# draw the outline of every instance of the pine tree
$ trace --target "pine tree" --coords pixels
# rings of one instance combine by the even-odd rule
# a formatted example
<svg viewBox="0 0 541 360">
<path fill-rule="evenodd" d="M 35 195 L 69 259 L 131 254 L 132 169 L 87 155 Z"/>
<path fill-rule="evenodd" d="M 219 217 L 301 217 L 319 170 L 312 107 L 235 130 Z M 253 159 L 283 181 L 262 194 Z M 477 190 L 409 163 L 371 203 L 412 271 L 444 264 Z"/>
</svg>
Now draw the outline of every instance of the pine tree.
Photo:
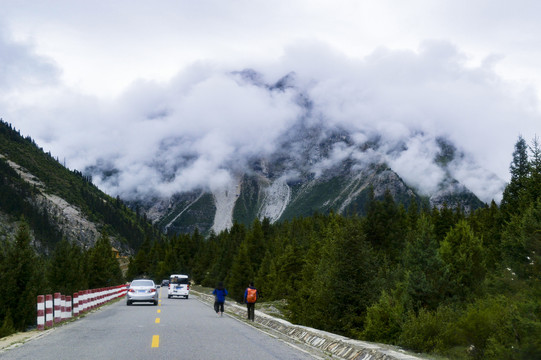
<svg viewBox="0 0 541 360">
<path fill-rule="evenodd" d="M 486 258 L 487 268 L 490 270 L 496 270 L 501 265 L 502 257 L 501 233 L 504 226 L 504 221 L 500 210 L 494 200 L 493 200 L 488 207 L 478 209 L 470 216 L 469 221 L 470 225 L 478 237 L 483 240 L 483 246 L 486 250 Z"/>
<path fill-rule="evenodd" d="M 301 279 L 301 270 L 304 264 L 304 260 L 301 255 L 301 250 L 294 245 L 288 244 L 285 248 L 281 256 L 280 256 L 275 260 L 274 271 L 273 287 L 272 297 L 276 299 L 286 299 L 295 294 L 299 286 L 299 283 Z"/>
<path fill-rule="evenodd" d="M 2 326 L 0 328 L 0 338 L 8 336 L 16 332 L 11 314 L 11 309 L 8 308 L 2 322 Z"/>
<path fill-rule="evenodd" d="M 250 257 L 248 244 L 244 241 L 240 247 L 237 254 L 234 259 L 232 266 L 226 281 L 229 287 L 230 296 L 239 302 L 243 302 L 244 291 L 250 282 L 254 281 L 254 274 Z"/>
<path fill-rule="evenodd" d="M 537 137 L 535 137 L 530 147 L 531 157 L 529 164 L 530 174 L 527 185 L 530 203 L 534 204 L 541 199 L 541 147 L 539 141 Z"/>
<path fill-rule="evenodd" d="M 435 234 L 434 227 L 430 221 L 429 217 L 425 215 L 421 215 L 416 226 L 416 230 L 410 233 L 408 237 L 409 239 L 404 255 L 404 267 L 407 273 L 406 280 L 406 289 L 411 300 L 413 308 L 416 312 L 421 308 L 427 308 L 431 310 L 435 310 L 442 299 L 442 290 L 444 281 L 442 271 L 443 264 L 438 254 L 439 245 Z"/>
<path fill-rule="evenodd" d="M 123 276 L 118 261 L 113 257 L 111 244 L 107 233 L 104 231 L 90 252 L 89 261 L 89 287 L 96 288 L 117 285 L 123 282 Z"/>
<path fill-rule="evenodd" d="M 322 255 L 322 250 L 321 241 L 314 231 L 311 235 L 309 243 L 310 245 L 304 257 L 304 265 L 301 271 L 301 283 L 298 292 L 289 297 L 288 302 L 288 308 L 290 312 L 290 317 L 293 322 L 310 326 L 314 326 L 319 320 L 319 312 L 315 311 L 311 306 L 307 306 L 307 304 L 314 304 L 319 295 L 316 291 L 316 275 L 318 270 L 318 266 Z"/>
<path fill-rule="evenodd" d="M 85 288 L 86 282 L 83 265 L 84 265 L 83 255 L 80 248 L 74 244 L 70 244 L 65 238 L 58 242 L 57 244 L 48 265 L 47 278 L 48 276 L 50 287 L 55 291 L 64 294 L 72 294 L 75 292 Z"/>
<path fill-rule="evenodd" d="M 517 215 L 513 216 L 502 236 L 502 240 L 506 265 L 509 267 L 523 279 L 534 278 L 540 279 L 541 273 L 541 201 L 538 201 L 535 205 L 531 205 L 521 216 Z"/>
<path fill-rule="evenodd" d="M 280 286 L 279 282 L 277 280 L 277 271 L 274 259 L 274 255 L 268 250 L 267 250 L 258 271 L 257 275 L 255 279 L 255 283 L 258 284 L 258 290 L 261 296 L 268 300 L 274 300 L 278 298 L 275 294 L 276 294 L 276 288 Z"/>
<path fill-rule="evenodd" d="M 20 222 L 13 244 L 7 245 L 0 280 L 0 292 L 5 295 L 0 298 L 0 306 L 2 319 L 5 319 L 9 310 L 12 317 L 15 330 L 25 330 L 29 325 L 34 323 L 36 318 L 36 308 L 35 303 L 37 296 L 38 288 L 40 284 L 46 282 L 46 278 L 40 277 L 40 273 L 38 267 L 39 262 L 36 254 L 31 245 L 31 237 L 28 225 L 23 218 Z"/>
<path fill-rule="evenodd" d="M 386 191 L 383 201 L 374 200 L 369 204 L 367 214 L 364 220 L 364 231 L 368 240 L 371 242 L 375 249 L 379 249 L 383 253 L 387 254 L 392 261 L 397 261 L 401 255 L 405 245 L 404 232 L 407 227 L 407 220 L 404 208 L 397 206 L 390 192 Z"/>
<path fill-rule="evenodd" d="M 502 210 L 507 214 L 511 214 L 519 212 L 526 206 L 526 196 L 525 192 L 527 187 L 528 178 L 530 171 L 530 165 L 527 152 L 527 145 L 524 139 L 520 135 L 518 141 L 516 142 L 512 161 L 510 165 L 511 180 L 504 190 L 501 205 Z"/>
<path fill-rule="evenodd" d="M 254 272 L 257 273 L 262 261 L 265 254 L 265 247 L 266 243 L 264 234 L 261 222 L 256 218 L 252 224 L 251 228 L 247 235 L 249 247 L 249 252 L 251 255 L 251 261 L 254 268 Z"/>
<path fill-rule="evenodd" d="M 451 229 L 440 246 L 439 253 L 445 265 L 446 276 L 450 281 L 449 288 L 452 295 L 456 296 L 460 299 L 465 299 L 471 295 L 477 293 L 486 275 L 486 266 L 484 256 L 484 251 L 481 240 L 475 235 L 468 224 L 465 220 L 461 220 Z"/>
</svg>

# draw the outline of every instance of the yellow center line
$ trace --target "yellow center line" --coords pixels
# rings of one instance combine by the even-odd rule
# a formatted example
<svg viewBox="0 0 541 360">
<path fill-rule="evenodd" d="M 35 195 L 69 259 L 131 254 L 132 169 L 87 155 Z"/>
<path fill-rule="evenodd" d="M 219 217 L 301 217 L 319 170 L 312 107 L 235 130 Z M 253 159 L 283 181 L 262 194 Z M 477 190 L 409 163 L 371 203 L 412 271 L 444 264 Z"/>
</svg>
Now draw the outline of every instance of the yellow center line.
<svg viewBox="0 0 541 360">
<path fill-rule="evenodd" d="M 153 335 L 152 342 L 151 348 L 155 348 L 159 347 L 159 335 Z"/>
<path fill-rule="evenodd" d="M 161 309 L 159 309 L 158 308 L 157 313 L 161 313 Z"/>
<path fill-rule="evenodd" d="M 160 323 L 160 318 L 156 318 L 155 323 L 158 324 Z"/>
</svg>

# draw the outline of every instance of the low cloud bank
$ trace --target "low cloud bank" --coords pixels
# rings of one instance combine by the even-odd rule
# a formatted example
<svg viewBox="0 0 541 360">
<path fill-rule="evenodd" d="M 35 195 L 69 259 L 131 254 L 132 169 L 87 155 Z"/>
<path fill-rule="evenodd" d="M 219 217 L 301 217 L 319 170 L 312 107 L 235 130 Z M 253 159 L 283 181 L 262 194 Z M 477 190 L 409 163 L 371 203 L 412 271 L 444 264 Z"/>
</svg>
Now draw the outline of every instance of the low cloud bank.
<svg viewBox="0 0 541 360">
<path fill-rule="evenodd" d="M 73 169 L 88 171 L 97 185 L 111 195 L 132 198 L 151 195 L 169 196 L 176 192 L 202 188 L 217 188 L 229 182 L 234 172 L 244 169 L 249 158 L 272 154 L 280 138 L 301 121 L 348 130 L 356 144 L 334 148 L 330 161 L 350 156 L 361 163 L 375 157 L 385 160 L 401 177 L 424 193 L 430 194 L 445 174 L 433 163 L 437 152 L 437 139 L 444 138 L 456 146 L 459 156 L 447 166 L 447 171 L 473 191 L 484 201 L 500 200 L 503 182 L 507 180 L 513 147 L 519 135 L 532 139 L 540 116 L 534 89 L 517 88 L 495 75 L 488 61 L 476 67 L 467 67 L 464 54 L 448 42 L 426 42 L 416 51 L 378 49 L 364 59 L 352 59 L 322 44 L 297 44 L 287 49 L 281 59 L 273 63 L 249 64 L 255 71 L 252 78 L 241 77 L 242 67 L 233 69 L 210 63 L 196 63 L 165 83 L 137 81 L 117 99 L 107 102 L 60 85 L 60 70 L 50 61 L 34 54 L 30 46 L 16 45 L 0 37 L 0 50 L 6 50 L 1 58 L 0 79 L 9 85 L 0 90 L 1 116 Z M 381 144 L 375 152 L 362 153 L 357 146 L 377 135 Z M 276 84 L 285 74 L 290 74 L 285 84 Z M 107 169 L 107 177 L 100 176 Z"/>
</svg>

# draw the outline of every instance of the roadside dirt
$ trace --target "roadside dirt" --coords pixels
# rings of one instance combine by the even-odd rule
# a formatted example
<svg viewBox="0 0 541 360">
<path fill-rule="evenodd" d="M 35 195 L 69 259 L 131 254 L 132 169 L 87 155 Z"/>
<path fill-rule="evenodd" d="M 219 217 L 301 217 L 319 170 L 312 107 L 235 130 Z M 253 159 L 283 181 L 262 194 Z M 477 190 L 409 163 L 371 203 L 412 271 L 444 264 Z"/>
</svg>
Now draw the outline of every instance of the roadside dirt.
<svg viewBox="0 0 541 360">
<path fill-rule="evenodd" d="M 6 337 L 0 338 L 0 351 L 4 350 L 9 348 L 18 346 L 32 339 L 42 336 L 46 332 L 42 331 L 32 330 L 32 331 L 16 333 Z"/>
</svg>

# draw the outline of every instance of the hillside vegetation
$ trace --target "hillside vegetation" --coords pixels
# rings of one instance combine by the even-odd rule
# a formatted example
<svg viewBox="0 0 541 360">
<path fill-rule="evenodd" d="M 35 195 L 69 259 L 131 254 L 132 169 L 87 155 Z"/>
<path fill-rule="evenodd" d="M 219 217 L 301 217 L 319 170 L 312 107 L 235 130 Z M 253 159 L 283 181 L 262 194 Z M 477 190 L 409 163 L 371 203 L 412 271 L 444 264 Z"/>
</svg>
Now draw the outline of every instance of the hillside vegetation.
<svg viewBox="0 0 541 360">
<path fill-rule="evenodd" d="M 36 145 L 30 137 L 24 137 L 7 123 L 0 121 L 0 291 L 3 295 L 0 299 L 0 337 L 35 326 L 36 320 L 36 299 L 38 294 L 57 292 L 72 294 L 80 290 L 116 285 L 125 281 L 117 259 L 113 257 L 112 248 L 113 244 L 126 254 L 134 253 L 145 240 L 153 242 L 164 236 L 144 218 L 133 212 L 118 199 L 114 199 L 99 190 L 78 171 L 70 171 Z M 75 224 L 82 227 L 72 228 L 73 224 L 67 221 L 67 211 L 75 214 L 78 220 Z M 56 205 L 64 207 L 59 210 Z"/>
<path fill-rule="evenodd" d="M 55 244 L 62 239 L 62 218 L 53 215 L 36 200 L 41 195 L 54 195 L 80 211 L 85 218 L 96 225 L 99 230 L 105 229 L 118 244 L 128 251 L 139 248 L 145 238 L 157 236 L 159 232 L 143 216 L 139 216 L 132 211 L 118 198 L 112 198 L 93 185 L 92 180 L 76 170 L 70 171 L 49 154 L 44 153 L 30 137 L 24 137 L 10 125 L 0 120 L 0 200 L 0 211 L 16 220 L 24 216 L 35 236 L 36 241 L 46 253 L 54 248 Z M 24 178 L 13 167 L 19 168 L 32 179 Z M 80 244 L 84 246 L 92 246 L 99 235 L 89 243 Z"/>
</svg>

